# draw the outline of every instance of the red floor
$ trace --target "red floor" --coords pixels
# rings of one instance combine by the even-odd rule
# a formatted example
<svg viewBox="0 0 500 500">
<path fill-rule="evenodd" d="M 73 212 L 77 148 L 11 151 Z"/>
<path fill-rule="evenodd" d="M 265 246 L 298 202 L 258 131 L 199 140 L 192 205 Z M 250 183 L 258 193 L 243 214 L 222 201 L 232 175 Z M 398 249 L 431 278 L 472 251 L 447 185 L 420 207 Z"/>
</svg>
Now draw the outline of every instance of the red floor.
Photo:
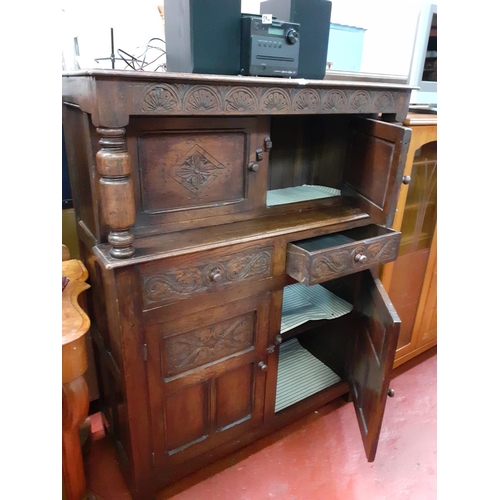
<svg viewBox="0 0 500 500">
<path fill-rule="evenodd" d="M 388 400 L 376 459 L 372 464 L 366 461 L 352 403 L 336 401 L 281 430 L 184 479 L 160 492 L 156 500 L 257 500 L 266 499 L 291 500 L 436 500 L 437 481 L 436 374 L 436 350 L 434 349 L 397 369 L 391 385 L 396 395 Z M 91 492 L 105 500 L 127 500 L 132 499 L 120 474 L 109 440 L 105 438 L 92 443 L 87 462 L 88 485 Z"/>
</svg>

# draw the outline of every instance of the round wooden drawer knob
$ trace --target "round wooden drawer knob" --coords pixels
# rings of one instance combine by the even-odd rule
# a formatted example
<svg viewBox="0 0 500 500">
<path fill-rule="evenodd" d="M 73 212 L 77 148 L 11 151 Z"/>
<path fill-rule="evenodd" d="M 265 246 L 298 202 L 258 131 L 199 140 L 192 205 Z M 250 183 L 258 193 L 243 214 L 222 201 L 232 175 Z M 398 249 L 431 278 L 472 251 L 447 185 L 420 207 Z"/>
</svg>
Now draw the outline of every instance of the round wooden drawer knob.
<svg viewBox="0 0 500 500">
<path fill-rule="evenodd" d="M 216 268 L 211 271 L 210 270 L 209 277 L 210 281 L 215 282 L 217 282 L 216 283 L 220 281 L 222 277 L 222 275 L 219 269 Z"/>
<path fill-rule="evenodd" d="M 356 263 L 357 262 L 362 263 L 362 264 L 366 262 L 367 260 L 367 259 L 366 255 L 361 254 L 357 254 L 354 259 Z"/>
</svg>

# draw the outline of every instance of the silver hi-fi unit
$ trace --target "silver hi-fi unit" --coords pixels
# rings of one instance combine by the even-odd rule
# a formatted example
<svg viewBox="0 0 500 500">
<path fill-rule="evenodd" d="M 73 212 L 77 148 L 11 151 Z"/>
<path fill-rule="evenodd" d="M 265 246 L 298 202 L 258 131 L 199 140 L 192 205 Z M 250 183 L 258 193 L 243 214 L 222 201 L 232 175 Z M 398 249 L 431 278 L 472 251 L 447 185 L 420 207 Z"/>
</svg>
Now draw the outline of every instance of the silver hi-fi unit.
<svg viewBox="0 0 500 500">
<path fill-rule="evenodd" d="M 300 40 L 300 24 L 282 21 L 272 18 L 271 22 L 263 22 L 263 16 L 248 14 L 242 14 L 241 23 L 241 75 L 263 76 L 296 77 L 298 72 Z"/>
</svg>

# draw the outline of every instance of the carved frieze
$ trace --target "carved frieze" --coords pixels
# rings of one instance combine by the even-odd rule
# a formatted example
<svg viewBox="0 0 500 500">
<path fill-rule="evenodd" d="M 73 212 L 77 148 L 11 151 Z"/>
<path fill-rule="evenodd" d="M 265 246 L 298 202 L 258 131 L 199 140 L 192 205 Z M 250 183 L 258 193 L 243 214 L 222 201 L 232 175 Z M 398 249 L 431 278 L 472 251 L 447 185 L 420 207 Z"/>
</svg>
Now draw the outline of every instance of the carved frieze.
<svg viewBox="0 0 500 500">
<path fill-rule="evenodd" d="M 271 276 L 272 249 L 267 247 L 262 249 L 255 249 L 237 254 L 207 261 L 201 261 L 199 264 L 180 268 L 173 268 L 158 274 L 142 276 L 143 299 L 145 306 L 161 302 L 171 302 L 183 297 L 214 287 L 247 280 L 261 279 Z"/>
<path fill-rule="evenodd" d="M 287 113 L 291 114 L 324 113 L 354 113 L 397 112 L 399 107 L 404 106 L 405 102 L 398 91 L 380 90 L 350 90 L 321 88 L 286 88 L 263 86 L 225 85 L 175 84 L 156 83 L 140 89 L 140 97 L 133 100 L 134 112 L 157 114 L 207 114 L 211 115 L 232 114 L 266 114 Z"/>
<path fill-rule="evenodd" d="M 254 311 L 241 317 L 235 318 L 203 328 L 170 337 L 164 339 L 163 353 L 166 376 L 211 362 L 251 347 L 254 343 Z"/>
</svg>

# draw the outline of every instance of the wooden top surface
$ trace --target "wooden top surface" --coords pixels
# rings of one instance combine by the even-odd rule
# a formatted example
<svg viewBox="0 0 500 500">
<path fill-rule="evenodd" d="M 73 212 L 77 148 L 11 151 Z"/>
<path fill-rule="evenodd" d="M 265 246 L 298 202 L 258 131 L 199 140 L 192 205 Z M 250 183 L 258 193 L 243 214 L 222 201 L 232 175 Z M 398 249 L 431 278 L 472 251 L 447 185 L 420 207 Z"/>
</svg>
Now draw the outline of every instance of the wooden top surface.
<svg viewBox="0 0 500 500">
<path fill-rule="evenodd" d="M 294 87 L 305 87 L 309 86 L 320 87 L 335 87 L 339 86 L 350 87 L 355 87 L 359 86 L 366 87 L 400 89 L 408 90 L 418 88 L 403 83 L 397 79 L 384 78 L 361 73 L 337 73 L 329 73 L 327 78 L 320 80 L 297 78 L 264 77 L 232 75 L 222 75 L 168 72 L 154 72 L 123 70 L 86 69 L 82 70 L 62 73 L 62 77 L 87 77 L 99 79 L 141 80 L 161 82 L 189 82 L 193 84 L 211 83 L 220 84 L 233 84 Z"/>
<path fill-rule="evenodd" d="M 437 125 L 437 113 L 410 112 L 409 112 L 403 122 L 403 124 L 407 126 L 424 125 Z"/>
<path fill-rule="evenodd" d="M 85 282 L 88 277 L 88 272 L 84 265 L 77 259 L 67 260 L 62 262 L 62 276 L 70 279 L 62 293 L 62 346 L 74 341 L 86 333 L 90 326 L 90 321 L 87 315 L 78 304 L 78 298 L 79 294 L 91 286 Z"/>
</svg>

